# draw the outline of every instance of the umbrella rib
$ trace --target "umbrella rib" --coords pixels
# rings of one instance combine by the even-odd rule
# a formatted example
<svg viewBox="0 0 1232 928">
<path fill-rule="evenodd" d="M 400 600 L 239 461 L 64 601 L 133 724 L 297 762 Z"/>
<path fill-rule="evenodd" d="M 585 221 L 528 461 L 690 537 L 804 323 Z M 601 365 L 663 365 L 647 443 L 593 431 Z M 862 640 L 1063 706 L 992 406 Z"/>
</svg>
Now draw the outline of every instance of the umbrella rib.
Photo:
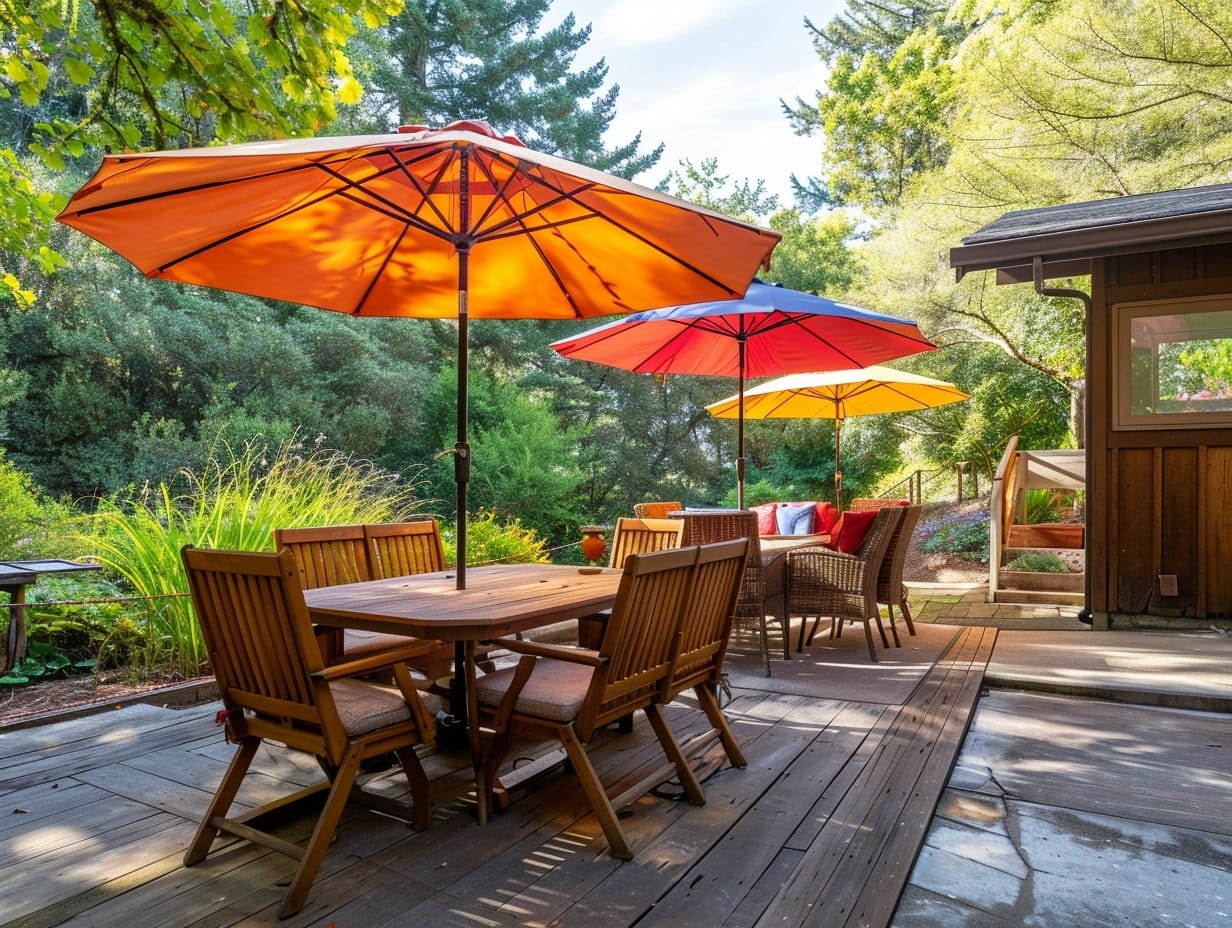
<svg viewBox="0 0 1232 928">
<path fill-rule="evenodd" d="M 388 250 L 381 263 L 380 271 L 372 276 L 354 309 L 350 312 L 352 316 L 362 316 L 363 309 L 381 277 L 407 234 L 407 228 L 405 225 L 394 246 Z"/>
<path fill-rule="evenodd" d="M 443 231 L 425 222 L 415 214 L 402 209 L 385 198 L 377 196 L 362 186 L 368 181 L 387 172 L 380 170 L 361 180 L 351 180 L 323 162 L 275 172 L 269 172 L 263 176 L 272 177 L 304 169 L 320 170 L 343 183 L 343 188 L 323 191 L 318 195 L 276 213 L 258 222 L 244 226 L 182 254 L 158 267 L 157 271 L 162 272 L 176 265 L 273 223 L 332 198 L 337 197 L 348 200 L 362 207 L 415 227 L 426 233 L 452 241 L 452 230 Z M 241 180 L 199 186 L 193 188 L 181 188 L 186 192 L 224 187 Z M 152 196 L 115 203 L 114 207 L 159 198 Z M 367 199 L 354 194 L 355 189 L 366 193 Z M 416 184 L 418 192 L 423 193 Z"/>
<path fill-rule="evenodd" d="M 593 189 L 597 184 L 588 183 L 577 191 L 564 190 L 540 174 L 523 171 L 523 175 L 535 177 L 536 183 L 556 193 L 558 198 L 555 202 L 567 200 L 586 210 L 589 215 L 546 223 L 534 231 L 557 229 L 575 222 L 591 219 L 597 219 L 612 226 L 631 238 L 662 255 L 697 277 L 722 288 L 733 295 L 737 293 L 715 277 L 647 238 L 625 224 L 617 222 L 608 215 L 580 201 L 577 196 L 578 191 Z M 516 230 L 503 231 L 503 227 L 520 221 L 542 211 L 552 204 L 537 204 L 534 211 L 524 211 L 493 227 L 492 231 L 476 238 L 488 240 L 519 234 Z M 498 160 L 510 167 L 512 172 L 518 172 L 518 166 L 502 153 L 488 153 L 493 160 Z M 718 234 L 710 218 L 699 213 L 693 213 L 708 226 L 717 239 Z"/>
</svg>

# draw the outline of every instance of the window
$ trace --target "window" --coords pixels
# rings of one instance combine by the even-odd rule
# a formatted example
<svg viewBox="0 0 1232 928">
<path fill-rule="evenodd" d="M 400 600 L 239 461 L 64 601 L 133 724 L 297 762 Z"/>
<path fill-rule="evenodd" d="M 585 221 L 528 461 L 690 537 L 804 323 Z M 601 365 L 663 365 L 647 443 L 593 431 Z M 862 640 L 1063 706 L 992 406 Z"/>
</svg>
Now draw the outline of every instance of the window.
<svg viewBox="0 0 1232 928">
<path fill-rule="evenodd" d="M 1232 425 L 1232 297 L 1216 297 L 1116 305 L 1115 309 L 1117 348 L 1115 356 L 1117 392 L 1115 427 L 1119 429 L 1180 428 L 1202 428 Z"/>
</svg>

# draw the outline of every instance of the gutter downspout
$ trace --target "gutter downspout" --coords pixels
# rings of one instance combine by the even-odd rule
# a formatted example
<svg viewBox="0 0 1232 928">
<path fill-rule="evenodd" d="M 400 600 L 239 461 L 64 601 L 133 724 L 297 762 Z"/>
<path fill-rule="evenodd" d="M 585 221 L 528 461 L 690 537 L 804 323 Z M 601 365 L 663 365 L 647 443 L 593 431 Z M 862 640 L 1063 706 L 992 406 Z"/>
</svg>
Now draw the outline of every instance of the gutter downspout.
<svg viewBox="0 0 1232 928">
<path fill-rule="evenodd" d="M 1032 272 L 1034 289 L 1038 294 L 1051 297 L 1069 298 L 1081 300 L 1085 309 L 1084 325 L 1085 331 L 1085 368 L 1088 373 L 1090 369 L 1091 335 L 1093 300 L 1090 294 L 1080 290 L 1063 288 L 1049 288 L 1045 286 L 1042 256 L 1036 255 L 1032 260 Z M 1084 572 L 1084 605 L 1078 616 L 1080 621 L 1089 625 L 1093 625 L 1093 617 L 1091 607 L 1091 571 L 1087 568 Z M 1089 403 L 1083 402 L 1083 432 L 1088 440 L 1090 435 Z M 1092 484 L 1092 460 L 1090 454 L 1085 454 L 1086 483 L 1089 488 Z M 1087 531 L 1084 536 L 1089 539 L 1091 533 Z"/>
</svg>

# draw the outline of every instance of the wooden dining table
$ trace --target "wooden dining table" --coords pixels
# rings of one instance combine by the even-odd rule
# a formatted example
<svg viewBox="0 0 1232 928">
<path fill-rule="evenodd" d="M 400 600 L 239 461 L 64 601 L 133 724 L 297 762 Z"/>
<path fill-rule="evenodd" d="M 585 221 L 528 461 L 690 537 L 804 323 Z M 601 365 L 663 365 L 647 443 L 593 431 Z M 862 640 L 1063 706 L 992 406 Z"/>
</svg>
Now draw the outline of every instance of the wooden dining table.
<svg viewBox="0 0 1232 928">
<path fill-rule="evenodd" d="M 481 748 L 475 681 L 475 645 L 479 642 L 510 635 L 611 608 L 615 601 L 622 571 L 538 563 L 468 567 L 465 590 L 456 589 L 456 573 L 445 571 L 323 587 L 303 591 L 312 622 L 323 625 L 455 642 L 458 646 L 454 685 L 455 703 L 451 708 L 455 715 L 465 715 L 476 772 L 479 821 L 485 824 L 488 817 L 487 798 L 482 787 Z"/>
</svg>

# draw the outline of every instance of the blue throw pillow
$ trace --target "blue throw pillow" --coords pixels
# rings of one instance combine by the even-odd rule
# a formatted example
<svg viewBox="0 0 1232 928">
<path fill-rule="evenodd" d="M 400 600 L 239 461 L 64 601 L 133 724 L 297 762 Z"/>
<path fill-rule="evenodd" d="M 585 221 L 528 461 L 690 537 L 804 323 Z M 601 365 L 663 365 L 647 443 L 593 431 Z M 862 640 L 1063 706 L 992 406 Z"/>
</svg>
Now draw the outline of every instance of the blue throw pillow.
<svg viewBox="0 0 1232 928">
<path fill-rule="evenodd" d="M 816 507 L 813 501 L 796 506 L 780 505 L 775 513 L 779 535 L 805 535 L 813 533 L 813 529 Z"/>
</svg>

